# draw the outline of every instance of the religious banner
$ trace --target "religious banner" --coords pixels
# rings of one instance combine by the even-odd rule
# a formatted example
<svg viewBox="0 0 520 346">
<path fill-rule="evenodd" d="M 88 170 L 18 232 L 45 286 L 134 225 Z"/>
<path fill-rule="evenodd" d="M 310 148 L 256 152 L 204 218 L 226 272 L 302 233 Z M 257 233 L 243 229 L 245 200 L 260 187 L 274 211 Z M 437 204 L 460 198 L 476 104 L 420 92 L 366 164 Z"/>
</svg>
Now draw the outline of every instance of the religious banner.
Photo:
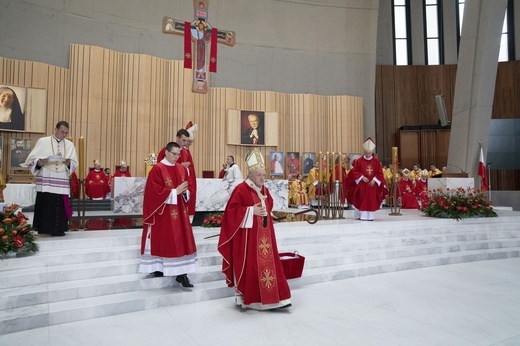
<svg viewBox="0 0 520 346">
<path fill-rule="evenodd" d="M 231 46 L 235 46 L 236 35 L 234 31 L 230 31 L 213 28 L 208 21 L 208 14 L 209 0 L 193 0 L 194 6 L 195 17 L 193 21 L 189 22 L 182 21 L 169 17 L 164 17 L 162 23 L 162 32 L 166 34 L 171 34 L 184 35 L 184 68 L 193 68 L 194 72 L 193 86 L 192 91 L 205 94 L 208 90 L 208 59 L 209 61 L 209 72 L 217 73 L 217 43 L 222 43 Z M 210 52 L 208 57 L 207 46 L 210 42 Z M 195 49 L 191 49 L 191 42 L 194 43 Z M 194 61 L 195 67 L 192 67 Z"/>
</svg>

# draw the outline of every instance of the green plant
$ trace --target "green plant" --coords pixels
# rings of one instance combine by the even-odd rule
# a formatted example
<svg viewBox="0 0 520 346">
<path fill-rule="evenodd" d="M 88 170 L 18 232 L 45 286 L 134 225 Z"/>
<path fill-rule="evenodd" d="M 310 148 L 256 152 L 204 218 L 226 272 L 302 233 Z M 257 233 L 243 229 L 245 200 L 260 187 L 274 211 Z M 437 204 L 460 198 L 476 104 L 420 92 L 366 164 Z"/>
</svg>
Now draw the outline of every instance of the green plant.
<svg viewBox="0 0 520 346">
<path fill-rule="evenodd" d="M 461 218 L 480 217 L 497 217 L 496 213 L 487 199 L 482 192 L 472 189 L 467 190 L 460 188 L 453 190 L 447 189 L 446 193 L 440 188 L 429 192 L 430 195 L 427 206 L 421 208 L 421 213 L 422 212 L 431 217 L 442 217 L 453 218 L 459 221 Z"/>
<path fill-rule="evenodd" d="M 22 212 L 18 211 L 20 206 L 16 204 L 12 204 L 10 205 L 5 205 L 0 212 L 0 258 L 5 258 L 11 252 L 18 254 L 25 254 L 38 252 L 38 244 L 34 242 L 35 239 L 33 227 L 27 223 L 28 219 Z"/>
</svg>

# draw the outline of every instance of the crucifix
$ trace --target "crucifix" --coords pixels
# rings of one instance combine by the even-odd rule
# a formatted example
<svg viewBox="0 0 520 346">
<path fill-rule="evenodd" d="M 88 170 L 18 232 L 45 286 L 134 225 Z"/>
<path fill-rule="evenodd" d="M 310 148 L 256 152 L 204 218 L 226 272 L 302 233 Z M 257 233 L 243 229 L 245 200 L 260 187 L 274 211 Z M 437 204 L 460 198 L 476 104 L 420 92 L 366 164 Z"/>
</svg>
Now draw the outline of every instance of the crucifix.
<svg viewBox="0 0 520 346">
<path fill-rule="evenodd" d="M 179 21 L 170 17 L 164 17 L 162 23 L 162 32 L 166 34 L 175 34 L 184 36 L 184 68 L 192 68 L 192 42 L 195 42 L 195 62 L 193 86 L 193 92 L 204 93 L 208 92 L 208 78 L 209 76 L 207 66 L 207 44 L 211 43 L 210 48 L 209 71 L 216 73 L 217 53 L 217 43 L 222 43 L 230 46 L 234 46 L 236 37 L 235 32 L 213 28 L 208 22 L 208 14 L 209 0 L 193 0 L 195 16 L 194 20 L 190 22 Z"/>
</svg>

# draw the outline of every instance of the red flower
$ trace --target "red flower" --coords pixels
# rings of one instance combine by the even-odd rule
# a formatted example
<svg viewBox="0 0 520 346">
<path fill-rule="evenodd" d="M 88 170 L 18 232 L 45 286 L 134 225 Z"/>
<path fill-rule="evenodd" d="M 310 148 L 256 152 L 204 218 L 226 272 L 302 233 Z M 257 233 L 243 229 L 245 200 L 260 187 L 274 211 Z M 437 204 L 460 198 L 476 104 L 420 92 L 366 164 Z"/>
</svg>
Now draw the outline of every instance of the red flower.
<svg viewBox="0 0 520 346">
<path fill-rule="evenodd" d="M 13 243 L 15 247 L 20 248 L 24 245 L 24 241 L 22 237 L 20 235 L 13 237 Z"/>
</svg>

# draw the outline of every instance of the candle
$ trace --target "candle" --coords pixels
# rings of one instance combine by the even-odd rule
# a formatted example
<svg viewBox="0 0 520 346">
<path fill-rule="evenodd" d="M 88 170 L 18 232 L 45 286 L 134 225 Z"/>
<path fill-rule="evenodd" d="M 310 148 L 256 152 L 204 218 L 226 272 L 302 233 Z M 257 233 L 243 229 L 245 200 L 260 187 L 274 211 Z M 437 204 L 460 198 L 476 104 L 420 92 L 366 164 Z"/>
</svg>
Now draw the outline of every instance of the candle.
<svg viewBox="0 0 520 346">
<path fill-rule="evenodd" d="M 322 172 L 322 153 L 320 150 L 316 158 L 318 162 L 318 182 L 321 178 Z"/>
<path fill-rule="evenodd" d="M 331 164 L 332 174 L 332 182 L 334 182 L 336 181 L 336 177 L 335 160 L 335 154 L 333 151 L 331 156 L 332 158 Z"/>
<path fill-rule="evenodd" d="M 85 174 L 84 166 L 85 162 L 84 161 L 85 157 L 84 156 L 84 138 L 81 136 L 80 135 L 79 142 L 79 151 L 78 155 L 79 165 L 79 178 L 80 180 L 84 180 L 84 172 Z"/>
<path fill-rule="evenodd" d="M 341 184 L 342 180 L 343 173 L 345 169 L 343 166 L 343 159 L 342 154 L 340 151 L 338 155 L 340 161 L 339 164 L 339 181 Z"/>
<path fill-rule="evenodd" d="M 397 182 L 398 174 L 398 148 L 396 147 L 392 147 L 392 171 L 393 181 L 396 182 Z"/>
<path fill-rule="evenodd" d="M 330 154 L 327 150 L 325 160 L 326 158 L 326 163 L 325 176 L 324 181 L 327 181 L 329 179 L 330 171 L 330 162 L 329 157 L 330 159 Z"/>
</svg>

